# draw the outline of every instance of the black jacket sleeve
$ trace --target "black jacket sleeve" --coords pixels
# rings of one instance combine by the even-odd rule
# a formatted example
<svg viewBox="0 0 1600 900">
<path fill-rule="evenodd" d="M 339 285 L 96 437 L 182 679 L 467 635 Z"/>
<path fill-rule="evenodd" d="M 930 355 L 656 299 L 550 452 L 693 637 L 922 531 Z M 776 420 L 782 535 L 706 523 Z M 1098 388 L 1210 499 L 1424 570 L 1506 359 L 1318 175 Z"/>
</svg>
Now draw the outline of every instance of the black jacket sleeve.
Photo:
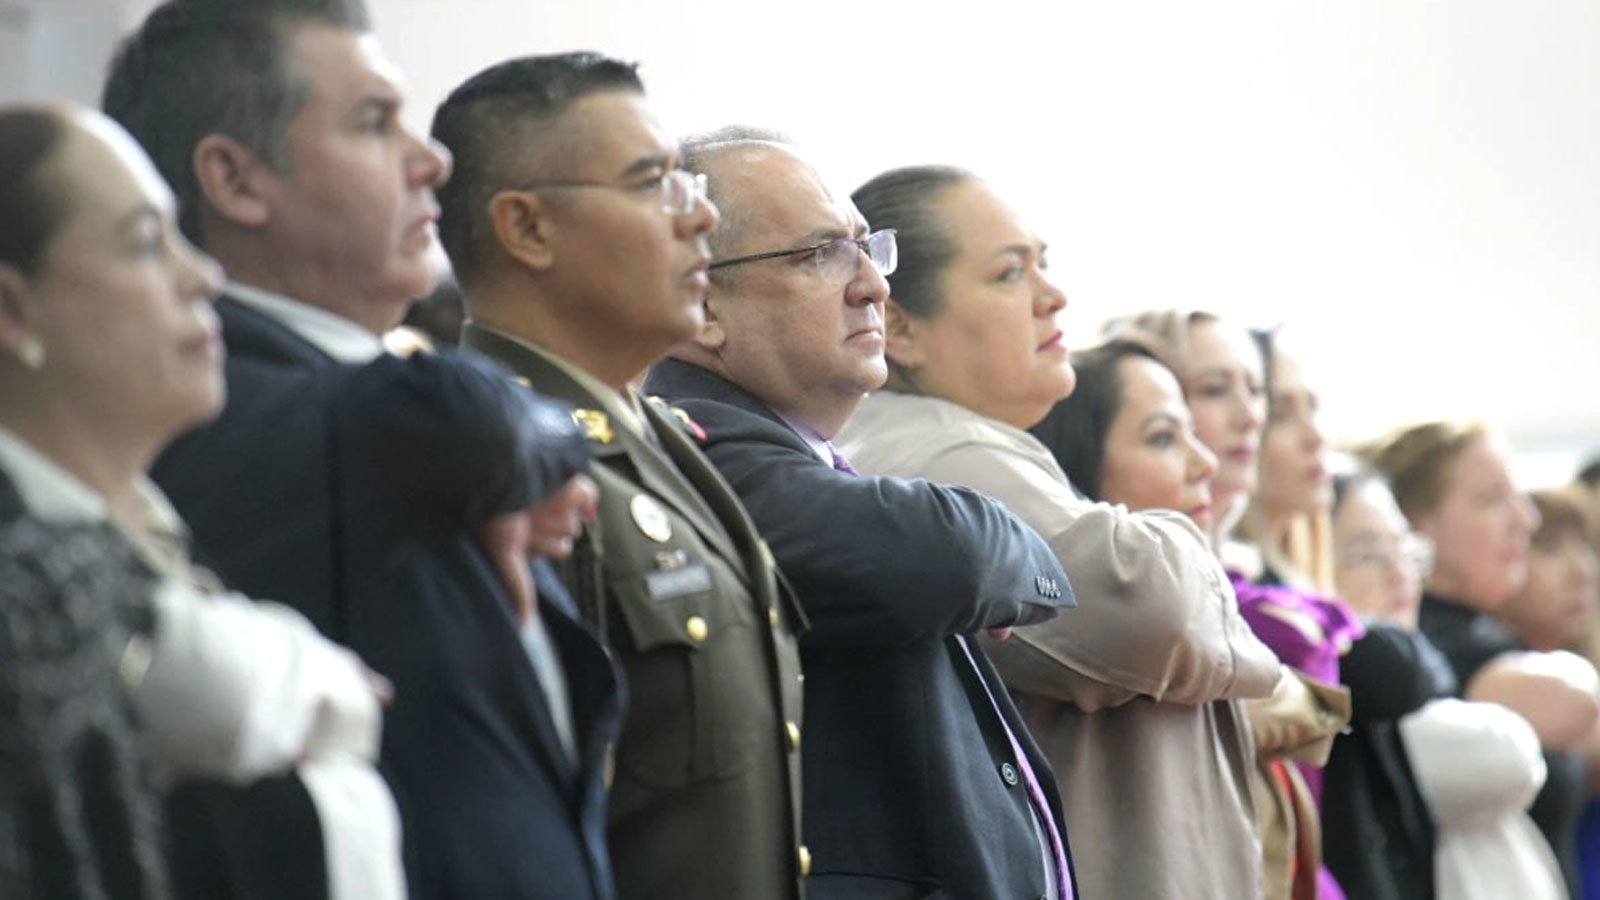
<svg viewBox="0 0 1600 900">
<path fill-rule="evenodd" d="M 927 481 L 850 475 L 825 464 L 798 435 L 778 422 L 722 402 L 692 399 L 678 402 L 708 433 L 704 451 L 740 497 L 800 597 L 812 627 L 803 640 L 813 645 L 895 645 L 1047 620 L 1075 602 L 1065 574 L 1046 542 L 996 502 L 970 490 L 938 486 Z"/>
</svg>

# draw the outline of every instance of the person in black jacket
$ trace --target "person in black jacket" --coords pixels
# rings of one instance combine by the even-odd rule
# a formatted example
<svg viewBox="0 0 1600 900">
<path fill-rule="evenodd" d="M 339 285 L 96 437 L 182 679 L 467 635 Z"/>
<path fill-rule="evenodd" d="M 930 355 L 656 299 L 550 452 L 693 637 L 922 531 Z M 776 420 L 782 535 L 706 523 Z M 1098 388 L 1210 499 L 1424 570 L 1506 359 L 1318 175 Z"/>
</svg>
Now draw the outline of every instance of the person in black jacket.
<svg viewBox="0 0 1600 900">
<path fill-rule="evenodd" d="M 739 228 L 713 234 L 714 271 L 705 332 L 653 369 L 645 388 L 679 404 L 705 432 L 704 450 L 744 503 L 797 592 L 812 626 L 800 643 L 806 672 L 805 829 L 815 860 L 811 898 L 1073 897 L 1074 889 L 1055 780 L 973 634 L 1043 621 L 1075 601 L 1050 546 L 997 503 L 969 490 L 936 486 L 926 481 L 860 476 L 828 444 L 867 392 L 884 381 L 882 314 L 894 258 L 893 233 L 871 234 L 853 204 L 830 193 L 811 167 L 785 147 L 759 141 L 739 140 L 687 147 L 688 167 L 709 175 L 714 198 Z"/>
<path fill-rule="evenodd" d="M 449 356 L 400 359 L 384 354 L 379 338 L 431 284 L 433 190 L 449 173 L 449 157 L 403 124 L 399 76 L 378 47 L 360 0 L 272 0 L 250 3 L 174 0 L 156 8 L 118 54 L 104 91 L 104 108 L 144 144 L 177 194 L 184 231 L 225 265 L 231 278 L 220 301 L 229 403 L 221 418 L 177 441 L 152 471 L 193 528 L 199 550 L 228 581 L 253 595 L 281 597 L 395 683 L 380 760 L 400 808 L 412 898 L 611 898 L 613 891 L 604 834 L 604 768 L 620 715 L 619 679 L 611 662 L 543 561 L 528 571 L 524 551 L 561 552 L 593 490 L 571 478 L 588 460 L 589 447 L 566 407 L 538 400 L 489 363 Z M 185 897 L 364 897 L 365 887 L 344 870 L 336 848 L 325 855 L 319 821 L 339 811 L 311 782 L 280 779 L 246 792 L 220 785 L 180 792 L 174 801 L 174 880 Z"/>
<path fill-rule="evenodd" d="M 1422 578 L 1430 561 L 1426 543 L 1411 532 L 1380 475 L 1365 471 L 1334 479 L 1333 519 L 1336 582 L 1341 598 L 1364 617 L 1367 631 L 1341 660 L 1341 679 L 1352 695 L 1351 731 L 1335 740 L 1325 773 L 1323 821 L 1324 860 L 1349 896 L 1379 900 L 1426 900 L 1435 896 L 1435 826 L 1412 769 L 1398 722 L 1434 699 L 1454 695 L 1457 683 L 1446 659 L 1416 628 Z"/>
</svg>

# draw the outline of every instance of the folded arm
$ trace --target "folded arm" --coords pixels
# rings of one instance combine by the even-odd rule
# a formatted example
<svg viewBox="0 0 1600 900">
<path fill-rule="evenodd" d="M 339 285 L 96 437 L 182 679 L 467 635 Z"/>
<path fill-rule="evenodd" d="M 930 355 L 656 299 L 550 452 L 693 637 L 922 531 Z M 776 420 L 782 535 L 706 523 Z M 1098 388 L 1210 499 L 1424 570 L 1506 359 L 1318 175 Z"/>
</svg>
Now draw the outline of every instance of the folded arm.
<svg viewBox="0 0 1600 900">
<path fill-rule="evenodd" d="M 812 626 L 804 640 L 817 645 L 892 645 L 1044 621 L 1072 602 L 1073 593 L 1065 573 L 1044 541 L 999 504 L 972 491 L 938 486 L 925 480 L 847 475 L 822 462 L 799 437 L 771 421 L 721 405 L 687 401 L 682 404 L 711 435 L 705 451 L 744 503 L 803 602 Z"/>
<path fill-rule="evenodd" d="M 1279 662 L 1242 619 L 1230 584 L 1196 528 L 1181 514 L 1162 512 L 1133 513 L 1122 507 L 1082 500 L 1059 476 L 1035 460 L 1007 448 L 973 443 L 954 446 L 933 459 L 925 474 L 932 479 L 967 485 L 999 500 L 1044 537 L 1070 575 L 1080 606 L 1046 625 L 1020 630 L 1004 645 L 989 648 L 1013 688 L 1073 703 L 1087 710 L 1120 704 L 1138 696 L 1176 703 L 1196 704 L 1224 698 L 1266 696 L 1277 682 Z"/>
</svg>

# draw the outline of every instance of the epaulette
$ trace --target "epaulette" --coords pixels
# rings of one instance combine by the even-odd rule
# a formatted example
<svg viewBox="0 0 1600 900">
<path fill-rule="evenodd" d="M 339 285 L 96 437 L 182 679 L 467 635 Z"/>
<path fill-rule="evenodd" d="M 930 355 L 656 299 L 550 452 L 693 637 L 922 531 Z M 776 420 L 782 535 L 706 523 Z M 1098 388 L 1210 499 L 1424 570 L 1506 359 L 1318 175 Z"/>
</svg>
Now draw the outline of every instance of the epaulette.
<svg viewBox="0 0 1600 900">
<path fill-rule="evenodd" d="M 606 446 L 611 443 L 615 436 L 608 416 L 603 411 L 588 409 L 574 409 L 572 415 L 573 420 L 584 432 L 587 438 Z"/>
<path fill-rule="evenodd" d="M 698 443 L 705 443 L 708 439 L 706 433 L 702 427 L 690 417 L 686 411 L 669 403 L 664 399 L 656 395 L 646 396 L 646 400 L 678 421 L 684 431 L 694 438 Z"/>
</svg>

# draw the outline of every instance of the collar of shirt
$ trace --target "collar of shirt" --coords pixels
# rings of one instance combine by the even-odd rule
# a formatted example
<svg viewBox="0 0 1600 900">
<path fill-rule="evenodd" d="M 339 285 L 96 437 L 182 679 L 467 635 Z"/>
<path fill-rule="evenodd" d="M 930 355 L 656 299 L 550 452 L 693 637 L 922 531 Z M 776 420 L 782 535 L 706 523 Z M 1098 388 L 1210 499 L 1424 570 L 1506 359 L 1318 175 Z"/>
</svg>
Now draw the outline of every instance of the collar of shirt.
<svg viewBox="0 0 1600 900">
<path fill-rule="evenodd" d="M 638 437 L 653 440 L 653 435 L 646 429 L 638 397 L 632 388 L 619 392 L 599 380 L 571 362 L 514 334 L 475 322 L 476 327 L 512 342 L 535 354 L 553 365 L 598 399 L 606 414 Z"/>
<path fill-rule="evenodd" d="M 108 504 L 101 495 L 10 430 L 0 427 L 0 467 L 13 481 L 25 506 L 42 520 L 60 523 L 82 523 L 107 521 L 110 517 Z M 149 532 L 182 547 L 187 541 L 187 531 L 176 511 L 153 483 L 141 475 L 136 488 L 140 498 L 140 513 Z"/>
<path fill-rule="evenodd" d="M 230 282 L 224 290 L 227 295 L 271 318 L 312 344 L 339 362 L 347 364 L 362 364 L 376 359 L 385 352 L 381 338 L 352 321 L 315 306 L 251 286 Z"/>
<path fill-rule="evenodd" d="M 830 443 L 819 435 L 813 428 L 797 420 L 778 412 L 778 417 L 800 436 L 820 459 L 831 467 L 834 465 L 834 454 Z"/>
</svg>

